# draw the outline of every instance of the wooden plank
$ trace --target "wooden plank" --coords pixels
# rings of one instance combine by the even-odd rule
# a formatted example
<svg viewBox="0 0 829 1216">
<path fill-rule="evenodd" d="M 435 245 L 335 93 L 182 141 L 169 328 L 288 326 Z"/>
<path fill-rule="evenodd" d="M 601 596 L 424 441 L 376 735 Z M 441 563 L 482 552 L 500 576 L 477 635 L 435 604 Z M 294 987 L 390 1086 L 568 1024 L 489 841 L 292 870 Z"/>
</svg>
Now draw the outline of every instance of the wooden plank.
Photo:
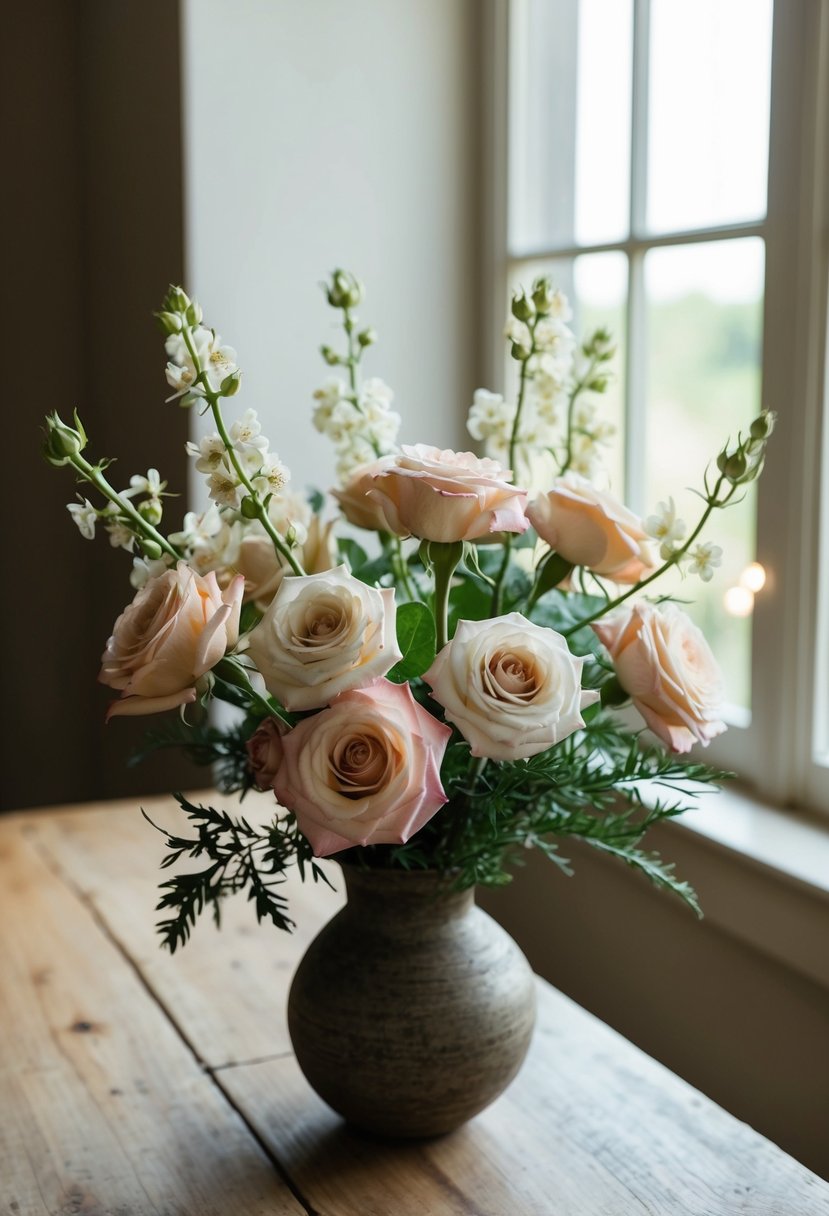
<svg viewBox="0 0 829 1216">
<path fill-rule="evenodd" d="M 203 918 L 185 949 L 172 956 L 160 947 L 154 927 L 163 838 L 142 818 L 137 802 L 121 802 L 108 805 L 73 808 L 24 820 L 27 829 L 56 868 L 90 901 L 124 951 L 131 958 L 201 1060 L 211 1067 L 281 1055 L 291 1050 L 284 1013 L 290 979 L 309 942 L 343 902 L 343 895 L 323 885 L 292 880 L 289 885 L 290 912 L 298 926 L 292 935 L 278 930 L 269 923 L 257 924 L 252 906 L 242 897 L 226 901 L 221 930 L 217 931 L 208 915 Z M 149 798 L 141 802 L 156 823 L 181 829 L 184 820 L 172 798 Z M 273 797 L 253 795 L 244 800 L 244 813 L 252 822 L 266 822 L 273 813 Z M 206 793 L 203 797 L 232 810 L 237 800 Z M 341 887 L 338 866 L 329 863 L 330 877 Z"/>
<path fill-rule="evenodd" d="M 784 1216 L 825 1216 L 829 1211 L 829 1186 L 754 1131 L 739 1122 L 554 990 L 540 982 L 539 1028 L 528 1060 L 517 1081 L 497 1103 L 454 1135 L 422 1144 L 382 1144 L 350 1131 L 308 1088 L 292 1057 L 223 1070 L 216 1078 L 258 1131 L 318 1216 L 438 1216 L 643 1216 Z"/>
<path fill-rule="evenodd" d="M 90 1216 L 158 1216 L 163 1213 L 209 1216 L 256 1213 L 265 1216 L 301 1216 L 302 1209 L 242 1121 L 181 1040 L 155 1000 L 87 908 L 55 876 L 23 835 L 20 820 L 0 824 L 0 1207 L 15 1216 L 80 1213 Z"/>
</svg>

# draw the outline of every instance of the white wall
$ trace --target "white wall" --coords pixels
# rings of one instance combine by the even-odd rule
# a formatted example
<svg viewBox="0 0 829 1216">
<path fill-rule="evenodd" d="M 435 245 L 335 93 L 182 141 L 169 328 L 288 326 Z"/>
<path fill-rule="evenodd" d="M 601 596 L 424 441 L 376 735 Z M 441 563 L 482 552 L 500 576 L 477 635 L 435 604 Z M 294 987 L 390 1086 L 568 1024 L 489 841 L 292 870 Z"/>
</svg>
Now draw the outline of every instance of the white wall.
<svg viewBox="0 0 829 1216">
<path fill-rule="evenodd" d="M 475 382 L 474 356 L 477 298 L 473 261 L 475 251 L 474 4 L 461 0 L 184 0 L 183 18 L 188 286 L 203 304 L 207 320 L 237 349 L 244 373 L 243 392 L 234 402 L 260 409 L 272 444 L 292 470 L 295 484 L 331 485 L 334 464 L 329 443 L 310 427 L 311 391 L 328 375 L 316 348 L 333 337 L 333 317 L 317 284 L 337 264 L 355 271 L 367 285 L 368 297 L 360 315 L 378 329 L 381 342 L 368 353 L 367 374 L 381 375 L 396 391 L 396 406 L 404 416 L 402 440 L 457 446 Z"/>
</svg>

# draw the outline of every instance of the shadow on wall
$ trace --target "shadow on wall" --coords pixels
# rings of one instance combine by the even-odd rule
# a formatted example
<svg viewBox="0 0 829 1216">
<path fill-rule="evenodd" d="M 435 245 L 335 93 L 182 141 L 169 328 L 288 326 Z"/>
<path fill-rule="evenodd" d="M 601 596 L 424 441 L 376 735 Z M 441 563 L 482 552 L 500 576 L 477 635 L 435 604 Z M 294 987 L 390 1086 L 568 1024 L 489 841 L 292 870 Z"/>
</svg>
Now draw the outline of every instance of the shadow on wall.
<svg viewBox="0 0 829 1216">
<path fill-rule="evenodd" d="M 563 854 L 571 858 L 576 873 L 569 879 L 538 853 L 530 852 L 526 869 L 512 886 L 484 893 L 478 901 L 514 935 L 538 973 L 739 1118 L 747 1122 L 823 1177 L 829 1176 L 829 1151 L 825 1131 L 829 1117 L 829 993 L 811 979 L 741 942 L 710 920 L 698 921 L 685 906 L 652 888 L 642 877 L 582 846 L 567 842 Z M 677 859 L 679 872 L 694 885 L 706 907 L 706 870 L 682 841 L 683 829 L 670 824 L 662 829 L 663 853 Z M 649 839 L 660 849 L 656 832 Z"/>
<path fill-rule="evenodd" d="M 106 797 L 205 781 L 179 761 L 161 758 L 146 769 L 125 769 L 124 761 L 145 728 L 138 722 L 103 728 L 107 697 L 94 679 L 111 624 L 130 596 L 128 557 L 82 539 L 65 513 L 76 489 L 68 472 L 48 467 L 40 456 L 39 424 L 46 411 L 78 409 L 94 437 L 95 456 L 129 452 L 121 476 L 156 465 L 172 483 L 185 484 L 186 415 L 166 408 L 158 361 L 158 339 L 148 312 L 169 278 L 182 272 L 180 135 L 176 117 L 179 68 L 178 5 L 159 0 L 115 4 L 92 0 L 77 5 L 51 0 L 19 9 L 6 32 L 7 59 L 1 82 L 7 162 L 22 167 L 5 182 L 6 242 L 4 335 L 15 353 L 5 372 L 6 425 L 14 460 L 7 459 L 4 480 L 8 583 L 3 605 L 2 807 L 7 808 Z"/>
</svg>

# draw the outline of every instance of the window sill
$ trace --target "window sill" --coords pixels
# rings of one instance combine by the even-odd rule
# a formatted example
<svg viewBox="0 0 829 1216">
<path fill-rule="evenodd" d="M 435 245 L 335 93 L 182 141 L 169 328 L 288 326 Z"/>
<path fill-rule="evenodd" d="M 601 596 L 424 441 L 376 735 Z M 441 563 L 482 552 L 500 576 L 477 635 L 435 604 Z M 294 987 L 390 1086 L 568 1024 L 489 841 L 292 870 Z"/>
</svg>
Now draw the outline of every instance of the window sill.
<svg viewBox="0 0 829 1216">
<path fill-rule="evenodd" d="M 650 838 L 663 855 L 677 862 L 677 873 L 689 878 L 696 887 L 707 920 L 829 989 L 829 826 L 793 811 L 784 811 L 762 803 L 740 788 L 728 788 L 719 794 L 702 797 L 698 808 L 655 830 Z"/>
</svg>

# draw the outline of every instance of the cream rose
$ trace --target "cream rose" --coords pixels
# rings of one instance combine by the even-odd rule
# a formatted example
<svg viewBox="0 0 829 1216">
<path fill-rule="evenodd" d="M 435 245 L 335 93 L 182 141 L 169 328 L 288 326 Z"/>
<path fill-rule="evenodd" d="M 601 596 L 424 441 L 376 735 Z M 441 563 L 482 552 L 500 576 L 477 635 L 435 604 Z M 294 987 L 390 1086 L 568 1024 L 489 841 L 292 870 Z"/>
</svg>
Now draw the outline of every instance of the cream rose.
<svg viewBox="0 0 829 1216">
<path fill-rule="evenodd" d="M 723 692 L 722 673 L 702 633 L 686 614 L 674 604 L 667 604 L 660 610 L 645 600 L 625 607 L 592 625 L 613 659 L 618 679 L 651 730 L 676 753 L 686 753 L 696 742 L 705 745 L 727 728 L 721 719 Z"/>
<path fill-rule="evenodd" d="M 611 495 L 596 489 L 586 478 L 574 473 L 569 473 L 558 479 L 551 491 L 536 498 L 527 509 L 527 517 L 541 538 L 567 561 L 620 583 L 632 584 L 637 582 L 654 563 L 642 524 L 637 516 Z"/>
<path fill-rule="evenodd" d="M 222 593 L 213 572 L 201 577 L 182 561 L 175 567 L 150 580 L 118 618 L 103 655 L 99 681 L 121 691 L 122 699 L 111 704 L 107 716 L 156 713 L 196 700 L 195 682 L 221 660 L 228 649 L 236 645 L 244 583 L 240 576 Z"/>
<path fill-rule="evenodd" d="M 393 463 L 373 476 L 373 486 L 367 496 L 380 507 L 393 532 L 444 543 L 475 539 L 497 531 L 522 533 L 528 526 L 524 511 L 528 494 L 506 480 L 511 475 L 496 461 L 478 458 L 469 452 L 458 453 L 421 445 L 404 447 Z"/>
<path fill-rule="evenodd" d="M 249 635 L 248 651 L 271 693 L 289 710 L 298 711 L 320 708 L 346 690 L 362 687 L 383 676 L 402 657 L 396 642 L 396 612 L 393 589 L 375 590 L 351 576 L 344 565 L 316 575 L 284 578 L 261 621 Z"/>
<path fill-rule="evenodd" d="M 234 564 L 220 574 L 220 580 L 231 577 L 236 573 L 243 575 L 245 582 L 244 600 L 252 602 L 262 613 L 267 609 L 289 568 L 277 555 L 272 540 L 264 533 L 250 531 L 240 540 Z M 336 561 L 333 544 L 333 520 L 324 524 L 316 514 L 309 524 L 306 541 L 299 551 L 302 566 L 309 573 L 318 573 L 330 570 Z"/>
<path fill-rule="evenodd" d="M 442 649 L 423 678 L 431 686 L 434 699 L 444 706 L 447 719 L 453 722 L 470 745 L 472 756 L 501 760 L 523 759 L 546 750 L 584 725 L 580 712 L 598 699 L 598 693 L 581 689 L 581 675 L 584 659 L 572 655 L 563 636 L 551 629 L 535 625 L 518 612 L 490 620 L 459 622 L 454 639 Z"/>
<path fill-rule="evenodd" d="M 396 685 L 384 680 L 363 689 L 343 693 L 325 710 L 302 721 L 281 740 L 285 755 L 272 785 L 278 801 L 295 814 L 300 828 L 317 856 L 325 856 L 356 845 L 406 842 L 447 800 L 440 781 L 440 765 L 451 731 L 415 702 L 407 685 Z"/>
<path fill-rule="evenodd" d="M 394 456 L 385 456 L 372 463 L 359 468 L 342 489 L 332 491 L 332 495 L 337 501 L 346 520 L 354 526 L 365 530 L 393 532 L 379 503 L 368 497 L 368 491 L 374 487 L 374 478 L 395 463 Z"/>
</svg>

